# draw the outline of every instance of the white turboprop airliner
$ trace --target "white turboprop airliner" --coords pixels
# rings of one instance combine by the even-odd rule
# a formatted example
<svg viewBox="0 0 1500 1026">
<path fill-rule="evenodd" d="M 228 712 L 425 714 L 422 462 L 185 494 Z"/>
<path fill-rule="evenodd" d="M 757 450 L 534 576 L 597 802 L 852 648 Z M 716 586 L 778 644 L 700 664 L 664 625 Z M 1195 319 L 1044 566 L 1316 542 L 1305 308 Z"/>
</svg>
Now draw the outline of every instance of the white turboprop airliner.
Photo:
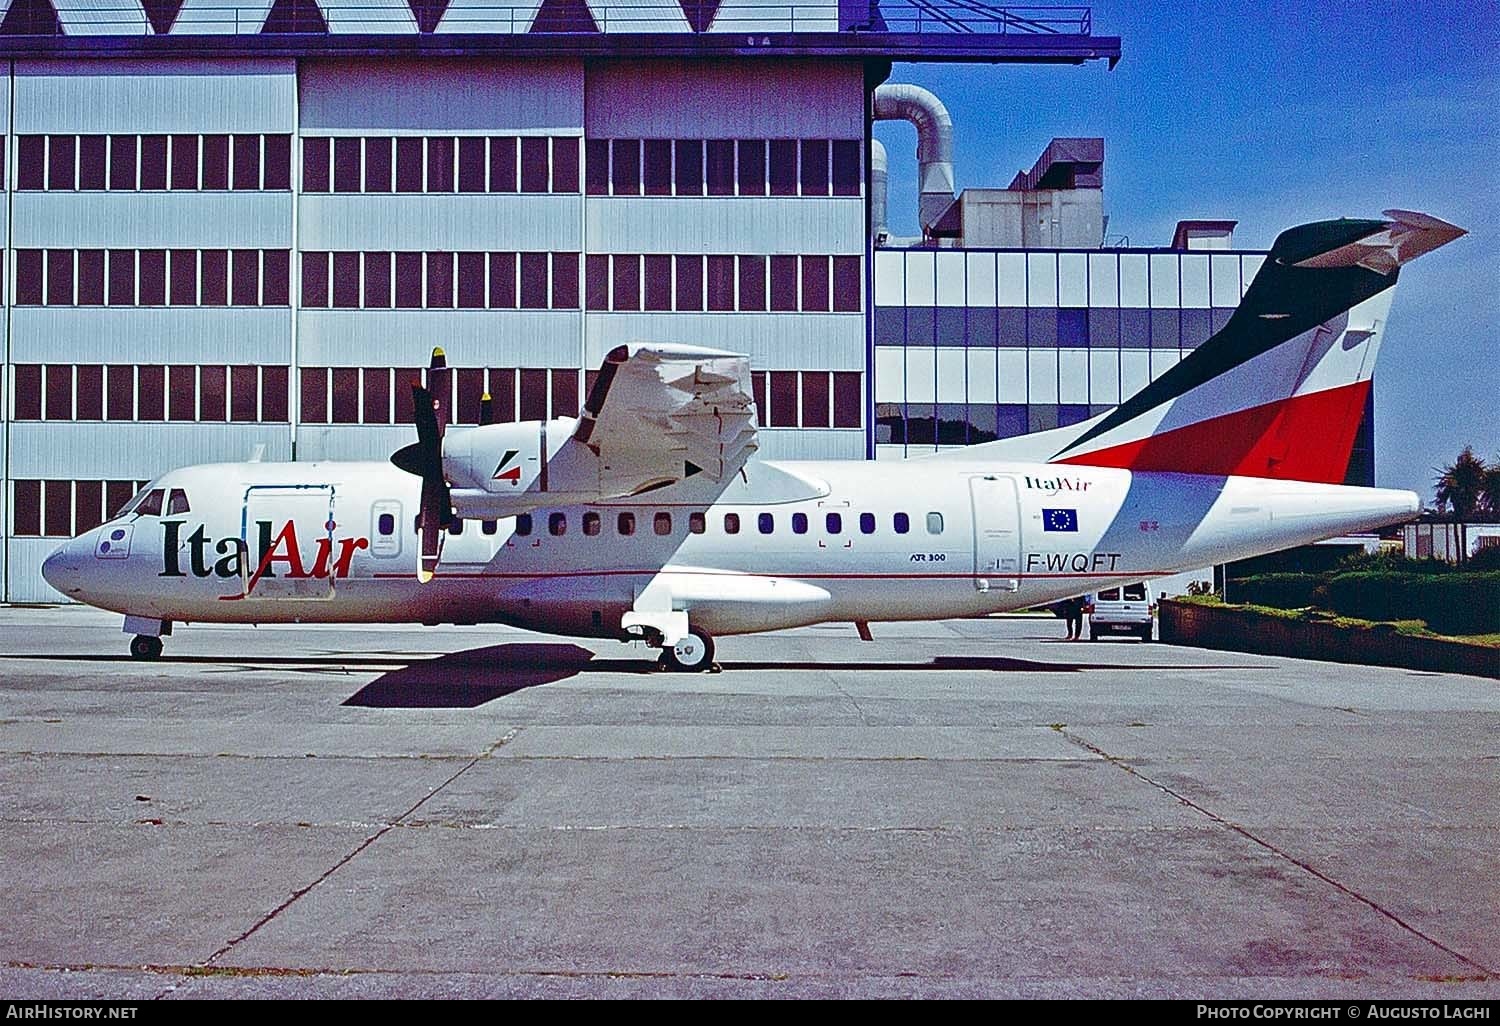
<svg viewBox="0 0 1500 1026">
<path fill-rule="evenodd" d="M 109 522 L 62 545 L 44 561 L 44 578 L 67 597 L 123 613 L 134 657 L 157 658 L 174 622 L 500 622 L 556 634 L 645 640 L 679 671 L 710 667 L 716 637 L 832 621 L 859 623 L 970 617 L 1033 606 L 1105 587 L 1251 556 L 1401 521 L 1420 509 L 1412 492 L 1341 486 L 1400 264 L 1464 233 L 1428 215 L 1388 210 L 1383 220 L 1320 221 L 1283 232 L 1226 327 L 1117 409 L 1077 425 L 902 461 L 756 462 L 756 420 L 746 357 L 708 349 L 641 342 L 608 353 L 580 417 L 444 430 L 450 379 L 438 350 L 425 388 L 416 388 L 417 441 L 385 462 L 216 464 L 172 470 L 151 483 Z"/>
</svg>

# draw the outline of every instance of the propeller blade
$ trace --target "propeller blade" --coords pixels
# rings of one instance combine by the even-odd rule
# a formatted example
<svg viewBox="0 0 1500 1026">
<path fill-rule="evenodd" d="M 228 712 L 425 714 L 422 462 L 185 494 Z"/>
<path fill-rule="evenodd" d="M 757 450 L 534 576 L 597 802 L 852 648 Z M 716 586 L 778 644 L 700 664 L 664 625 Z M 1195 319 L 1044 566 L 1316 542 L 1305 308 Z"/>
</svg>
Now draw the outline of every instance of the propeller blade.
<svg viewBox="0 0 1500 1026">
<path fill-rule="evenodd" d="M 393 465 L 423 478 L 418 522 L 421 539 L 418 570 L 418 580 L 424 584 L 432 579 L 441 556 L 445 529 L 450 522 L 452 513 L 450 489 L 443 475 L 442 458 L 442 445 L 444 422 L 439 413 L 440 403 L 427 388 L 413 384 L 413 417 L 418 437 L 416 442 L 397 451 L 391 458 Z M 434 363 L 441 359 L 441 350 L 435 350 Z"/>
</svg>

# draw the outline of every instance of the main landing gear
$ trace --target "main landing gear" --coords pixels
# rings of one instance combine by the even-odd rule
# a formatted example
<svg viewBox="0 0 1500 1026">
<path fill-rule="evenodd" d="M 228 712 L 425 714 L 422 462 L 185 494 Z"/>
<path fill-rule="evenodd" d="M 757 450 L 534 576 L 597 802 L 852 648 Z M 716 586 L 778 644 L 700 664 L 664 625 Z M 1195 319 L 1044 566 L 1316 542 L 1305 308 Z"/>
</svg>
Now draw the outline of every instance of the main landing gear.
<svg viewBox="0 0 1500 1026">
<path fill-rule="evenodd" d="M 668 668 L 681 672 L 700 672 L 712 668 L 715 648 L 712 637 L 701 630 L 694 629 L 671 646 L 664 646 L 662 650 L 662 659 Z"/>
</svg>

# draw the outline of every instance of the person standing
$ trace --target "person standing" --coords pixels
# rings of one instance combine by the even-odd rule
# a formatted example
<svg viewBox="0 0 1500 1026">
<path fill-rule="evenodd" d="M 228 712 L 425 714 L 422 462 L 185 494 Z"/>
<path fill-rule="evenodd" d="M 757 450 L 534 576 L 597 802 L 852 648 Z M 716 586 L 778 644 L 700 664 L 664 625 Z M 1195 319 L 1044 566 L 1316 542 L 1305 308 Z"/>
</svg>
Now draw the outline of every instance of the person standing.
<svg viewBox="0 0 1500 1026">
<path fill-rule="evenodd" d="M 1081 640 L 1083 618 L 1085 603 L 1085 597 L 1079 596 L 1065 600 L 1064 609 L 1068 630 L 1068 640 Z"/>
</svg>

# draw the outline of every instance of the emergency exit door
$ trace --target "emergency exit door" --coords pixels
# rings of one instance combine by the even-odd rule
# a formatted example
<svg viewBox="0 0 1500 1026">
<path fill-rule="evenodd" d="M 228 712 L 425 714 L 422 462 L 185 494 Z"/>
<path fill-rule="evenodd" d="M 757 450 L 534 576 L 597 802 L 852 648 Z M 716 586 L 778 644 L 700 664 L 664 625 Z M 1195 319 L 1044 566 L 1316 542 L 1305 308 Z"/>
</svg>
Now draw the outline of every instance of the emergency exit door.
<svg viewBox="0 0 1500 1026">
<path fill-rule="evenodd" d="M 1014 478 L 1001 476 L 971 477 L 970 484 L 974 529 L 974 581 L 976 589 L 982 592 L 993 590 L 1018 591 L 1020 584 L 1020 533 L 1019 492 Z"/>
</svg>

